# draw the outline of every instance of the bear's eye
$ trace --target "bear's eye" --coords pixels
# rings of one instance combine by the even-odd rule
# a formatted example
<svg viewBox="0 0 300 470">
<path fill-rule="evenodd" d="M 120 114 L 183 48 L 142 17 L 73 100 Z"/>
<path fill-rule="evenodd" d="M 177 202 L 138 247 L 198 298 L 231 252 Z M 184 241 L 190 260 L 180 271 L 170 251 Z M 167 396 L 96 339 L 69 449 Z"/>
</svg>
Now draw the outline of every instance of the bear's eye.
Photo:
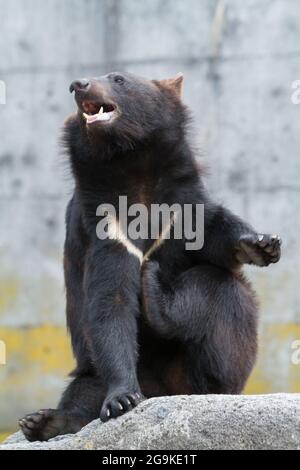
<svg viewBox="0 0 300 470">
<path fill-rule="evenodd" d="M 114 82 L 119 84 L 123 84 L 125 80 L 122 76 L 115 76 L 114 78 Z"/>
</svg>

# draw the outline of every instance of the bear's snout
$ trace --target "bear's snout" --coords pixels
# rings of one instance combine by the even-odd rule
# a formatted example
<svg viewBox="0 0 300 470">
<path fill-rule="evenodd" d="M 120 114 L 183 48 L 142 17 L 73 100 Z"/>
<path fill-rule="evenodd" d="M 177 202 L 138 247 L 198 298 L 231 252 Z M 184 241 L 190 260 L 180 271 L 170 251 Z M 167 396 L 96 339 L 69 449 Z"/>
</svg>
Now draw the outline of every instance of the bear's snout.
<svg viewBox="0 0 300 470">
<path fill-rule="evenodd" d="M 72 82 L 69 88 L 71 94 L 74 90 L 75 92 L 80 91 L 86 91 L 89 89 L 90 85 L 90 80 L 89 80 L 85 78 L 83 79 L 78 79 Z"/>
</svg>

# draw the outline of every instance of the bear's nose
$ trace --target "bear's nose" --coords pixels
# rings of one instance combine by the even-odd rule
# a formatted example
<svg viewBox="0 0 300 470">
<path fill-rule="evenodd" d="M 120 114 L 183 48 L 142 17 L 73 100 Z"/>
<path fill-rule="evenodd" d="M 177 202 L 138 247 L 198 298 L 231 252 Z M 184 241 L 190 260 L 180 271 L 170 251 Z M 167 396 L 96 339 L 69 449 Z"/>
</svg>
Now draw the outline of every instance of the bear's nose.
<svg viewBox="0 0 300 470">
<path fill-rule="evenodd" d="M 89 80 L 84 78 L 85 79 L 79 79 L 72 82 L 69 89 L 72 94 L 73 91 L 77 92 L 78 91 L 87 91 L 90 85 L 90 81 Z"/>
</svg>

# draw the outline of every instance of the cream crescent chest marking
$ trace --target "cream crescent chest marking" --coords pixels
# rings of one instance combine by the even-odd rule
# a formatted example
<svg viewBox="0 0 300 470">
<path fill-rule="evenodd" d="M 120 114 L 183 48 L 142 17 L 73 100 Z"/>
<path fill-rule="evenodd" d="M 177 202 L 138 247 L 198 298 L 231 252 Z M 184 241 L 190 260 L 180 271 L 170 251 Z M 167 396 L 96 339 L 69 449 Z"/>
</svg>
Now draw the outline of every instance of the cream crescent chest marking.
<svg viewBox="0 0 300 470">
<path fill-rule="evenodd" d="M 108 232 L 108 238 L 115 240 L 122 244 L 126 249 L 129 253 L 137 257 L 141 265 L 148 260 L 151 255 L 158 249 L 165 240 L 170 232 L 171 228 L 174 223 L 176 219 L 176 212 L 173 217 L 170 218 L 168 225 L 164 228 L 159 236 L 153 243 L 150 247 L 145 254 L 128 239 L 126 235 L 123 231 L 118 221 L 115 217 L 111 216 L 109 217 Z"/>
</svg>

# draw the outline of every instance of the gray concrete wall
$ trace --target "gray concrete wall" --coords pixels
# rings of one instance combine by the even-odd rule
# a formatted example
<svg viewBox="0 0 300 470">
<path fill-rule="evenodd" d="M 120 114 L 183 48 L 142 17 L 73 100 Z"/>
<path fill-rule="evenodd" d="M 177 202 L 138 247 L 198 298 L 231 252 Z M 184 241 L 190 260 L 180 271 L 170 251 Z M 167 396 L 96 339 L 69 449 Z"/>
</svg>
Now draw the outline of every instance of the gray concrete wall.
<svg viewBox="0 0 300 470">
<path fill-rule="evenodd" d="M 291 363 L 292 342 L 300 338 L 299 249 L 298 245 L 300 189 L 299 129 L 300 107 L 291 103 L 291 82 L 300 78 L 300 2 L 296 0 L 60 0 L 0 0 L 1 29 L 0 48 L 0 80 L 6 81 L 7 104 L 0 107 L 0 337 L 7 345 L 7 366 L 0 366 L 0 430 L 13 427 L 16 417 L 41 406 L 53 406 L 64 384 L 64 376 L 72 362 L 64 330 L 64 296 L 61 258 L 64 233 L 64 209 L 72 187 L 64 157 L 59 154 L 58 145 L 59 131 L 64 119 L 75 108 L 67 86 L 76 77 L 102 74 L 116 69 L 129 71 L 151 78 L 165 78 L 180 71 L 185 74 L 184 100 L 192 108 L 195 119 L 195 139 L 201 150 L 199 158 L 210 167 L 207 183 L 216 198 L 250 221 L 260 231 L 280 233 L 284 241 L 282 263 L 266 270 L 248 269 L 261 299 L 261 345 L 259 361 L 248 388 L 248 392 L 300 391 L 300 367 Z"/>
</svg>

